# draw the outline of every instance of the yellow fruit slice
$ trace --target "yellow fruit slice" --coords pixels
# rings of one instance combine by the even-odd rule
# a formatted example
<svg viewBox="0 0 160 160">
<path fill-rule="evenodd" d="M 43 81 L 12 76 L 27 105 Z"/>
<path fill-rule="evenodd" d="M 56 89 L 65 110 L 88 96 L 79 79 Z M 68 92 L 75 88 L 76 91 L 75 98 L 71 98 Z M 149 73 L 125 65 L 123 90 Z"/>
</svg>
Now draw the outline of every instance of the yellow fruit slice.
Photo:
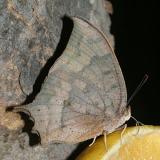
<svg viewBox="0 0 160 160">
<path fill-rule="evenodd" d="M 96 140 L 96 142 L 90 147 L 89 147 L 80 154 L 76 160 L 160 160 L 160 126 L 149 126 L 148 125 L 144 126 L 128 127 L 122 134 L 122 130 L 116 131 L 115 132 L 108 135 L 107 136 L 107 150 L 106 150 L 104 142 L 104 137 L 102 136 Z"/>
</svg>

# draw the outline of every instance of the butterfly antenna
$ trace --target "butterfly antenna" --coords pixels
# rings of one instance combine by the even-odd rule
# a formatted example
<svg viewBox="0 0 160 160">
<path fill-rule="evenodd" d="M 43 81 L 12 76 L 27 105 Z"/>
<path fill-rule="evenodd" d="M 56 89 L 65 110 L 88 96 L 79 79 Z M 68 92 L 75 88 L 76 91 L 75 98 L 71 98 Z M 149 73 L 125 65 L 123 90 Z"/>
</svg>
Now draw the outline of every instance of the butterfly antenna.
<svg viewBox="0 0 160 160">
<path fill-rule="evenodd" d="M 129 105 L 131 101 L 139 91 L 142 87 L 147 81 L 149 76 L 146 74 L 143 78 L 142 80 L 133 93 L 129 99 L 127 103 L 127 107 Z"/>
</svg>

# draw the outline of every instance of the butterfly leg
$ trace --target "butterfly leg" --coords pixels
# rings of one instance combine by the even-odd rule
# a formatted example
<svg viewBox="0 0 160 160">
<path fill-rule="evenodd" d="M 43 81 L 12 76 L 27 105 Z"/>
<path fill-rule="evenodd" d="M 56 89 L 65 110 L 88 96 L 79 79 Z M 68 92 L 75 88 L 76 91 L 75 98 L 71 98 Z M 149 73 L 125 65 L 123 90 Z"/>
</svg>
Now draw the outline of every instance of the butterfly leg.
<svg viewBox="0 0 160 160">
<path fill-rule="evenodd" d="M 121 133 L 121 141 L 120 139 L 121 146 L 123 142 L 122 141 L 123 135 L 127 127 L 127 124 L 125 124 L 123 129 Z"/>
<path fill-rule="evenodd" d="M 90 147 L 94 144 L 97 137 L 98 136 L 95 136 L 92 142 L 89 146 Z"/>
<path fill-rule="evenodd" d="M 124 144 L 123 143 L 122 141 L 123 135 L 127 127 L 127 124 L 123 125 L 123 127 L 124 127 L 121 133 L 120 145 Z M 127 147 L 125 147 L 125 151 L 127 155 L 129 152 Z"/>
<path fill-rule="evenodd" d="M 135 136 L 138 135 L 140 129 L 140 125 L 144 126 L 142 125 L 145 125 L 143 123 L 139 121 L 135 118 L 132 116 L 131 117 L 132 119 L 136 121 L 136 128 L 138 125 L 138 129 L 136 134 L 135 135 Z"/>
<path fill-rule="evenodd" d="M 107 137 L 107 132 L 104 131 L 103 133 L 104 137 L 104 142 L 106 150 L 107 150 L 107 142 L 106 135 Z M 94 144 L 97 137 L 98 136 L 95 136 L 92 142 L 89 146 L 89 147 L 93 145 Z"/>
<path fill-rule="evenodd" d="M 106 150 L 107 150 L 107 137 L 106 139 L 107 133 L 105 132 L 103 133 L 104 137 L 104 142 Z"/>
</svg>

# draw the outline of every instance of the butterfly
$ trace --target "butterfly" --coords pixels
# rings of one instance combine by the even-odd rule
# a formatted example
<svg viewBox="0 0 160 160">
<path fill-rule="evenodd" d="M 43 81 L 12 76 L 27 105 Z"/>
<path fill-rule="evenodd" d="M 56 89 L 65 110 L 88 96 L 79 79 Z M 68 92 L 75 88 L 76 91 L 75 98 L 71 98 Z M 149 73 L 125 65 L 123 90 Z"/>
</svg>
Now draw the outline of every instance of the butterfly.
<svg viewBox="0 0 160 160">
<path fill-rule="evenodd" d="M 42 89 L 33 102 L 33 103 L 20 107 L 29 111 L 35 122 L 33 130 L 37 130 L 40 135 L 42 144 L 45 144 L 53 142 L 72 143 L 78 143 L 98 136 L 104 133 L 109 134 L 125 123 L 131 116 L 130 108 L 126 106 L 127 104 L 127 95 L 125 83 L 120 67 L 114 52 L 106 36 L 101 31 L 85 20 L 76 17 L 72 17 L 74 25 L 69 41 L 62 55 L 58 59 L 50 70 L 47 78 L 43 85 Z"/>
</svg>

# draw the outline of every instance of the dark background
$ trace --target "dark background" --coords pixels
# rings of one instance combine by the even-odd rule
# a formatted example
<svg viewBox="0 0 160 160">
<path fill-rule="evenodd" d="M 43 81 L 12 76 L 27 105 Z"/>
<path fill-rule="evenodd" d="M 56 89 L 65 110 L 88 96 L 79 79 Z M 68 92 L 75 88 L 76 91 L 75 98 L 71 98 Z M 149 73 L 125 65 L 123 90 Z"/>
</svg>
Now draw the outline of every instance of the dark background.
<svg viewBox="0 0 160 160">
<path fill-rule="evenodd" d="M 160 10 L 158 7 L 158 3 L 154 0 L 110 0 L 113 6 L 113 13 L 111 16 L 111 21 L 112 23 L 111 28 L 111 32 L 114 36 L 115 40 L 115 47 L 116 55 L 119 61 L 125 80 L 127 88 L 128 95 L 128 99 L 130 98 L 137 86 L 138 86 L 145 75 L 146 74 L 150 77 L 141 89 L 135 96 L 131 102 L 130 102 L 132 114 L 137 120 L 147 125 L 160 125 L 160 107 L 159 102 L 160 96 L 158 92 L 159 85 L 158 78 L 158 73 L 160 66 L 158 65 L 159 61 L 158 52 L 159 41 L 158 36 L 158 21 L 160 21 L 160 17 L 158 17 L 158 10 Z M 74 156 L 78 154 L 93 141 L 92 140 L 81 144 L 77 149 L 69 158 L 73 159 Z M 136 122 L 132 120 L 129 120 L 128 125 L 135 125 Z"/>
<path fill-rule="evenodd" d="M 158 77 L 159 66 L 158 65 L 159 58 L 158 55 L 158 22 L 160 18 L 158 15 L 158 4 L 153 0 L 148 1 L 138 0 L 112 0 L 113 8 L 114 12 L 111 18 L 112 24 L 111 31 L 115 38 L 115 44 L 116 54 L 122 69 L 126 83 L 127 87 L 128 95 L 128 99 L 136 88 L 143 78 L 145 74 L 148 74 L 149 78 L 147 82 L 136 95 L 129 105 L 131 105 L 132 115 L 138 120 L 145 124 L 160 125 L 160 111 L 158 87 L 159 86 Z"/>
</svg>

